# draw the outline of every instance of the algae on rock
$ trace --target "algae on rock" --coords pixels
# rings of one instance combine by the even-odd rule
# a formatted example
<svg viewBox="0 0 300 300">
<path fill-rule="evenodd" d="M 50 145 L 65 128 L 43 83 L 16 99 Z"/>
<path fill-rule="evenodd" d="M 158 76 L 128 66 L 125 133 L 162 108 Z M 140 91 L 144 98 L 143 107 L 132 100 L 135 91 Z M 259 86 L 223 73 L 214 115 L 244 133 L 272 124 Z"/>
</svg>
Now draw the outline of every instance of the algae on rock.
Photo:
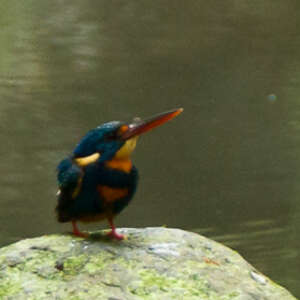
<svg viewBox="0 0 300 300">
<path fill-rule="evenodd" d="M 253 300 L 257 299 L 272 300 L 296 300 L 288 291 L 274 283 L 268 278 L 258 272 L 237 253 L 222 245 L 197 234 L 177 229 L 154 228 L 144 229 L 118 229 L 128 236 L 128 240 L 121 241 L 112 241 L 105 239 L 101 233 L 95 234 L 89 239 L 76 238 L 70 235 L 53 235 L 24 240 L 0 249 L 0 299 L 113 299 L 117 300 L 159 299 L 166 300 L 170 299 L 231 300 Z"/>
</svg>

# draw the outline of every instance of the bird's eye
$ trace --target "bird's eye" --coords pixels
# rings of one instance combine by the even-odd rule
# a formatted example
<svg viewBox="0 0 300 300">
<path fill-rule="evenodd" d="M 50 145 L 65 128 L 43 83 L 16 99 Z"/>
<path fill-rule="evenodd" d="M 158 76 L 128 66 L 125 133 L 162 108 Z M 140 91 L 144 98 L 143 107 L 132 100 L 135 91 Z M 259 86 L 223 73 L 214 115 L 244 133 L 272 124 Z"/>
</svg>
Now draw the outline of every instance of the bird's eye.
<svg viewBox="0 0 300 300">
<path fill-rule="evenodd" d="M 108 140 L 116 140 L 121 138 L 125 131 L 126 132 L 128 130 L 128 126 L 127 125 L 123 125 L 121 126 L 115 130 L 107 133 L 105 136 L 105 139 Z"/>
<path fill-rule="evenodd" d="M 121 134 L 124 134 L 128 129 L 128 125 L 122 125 L 118 130 L 118 135 L 121 136 L 123 135 Z"/>
</svg>

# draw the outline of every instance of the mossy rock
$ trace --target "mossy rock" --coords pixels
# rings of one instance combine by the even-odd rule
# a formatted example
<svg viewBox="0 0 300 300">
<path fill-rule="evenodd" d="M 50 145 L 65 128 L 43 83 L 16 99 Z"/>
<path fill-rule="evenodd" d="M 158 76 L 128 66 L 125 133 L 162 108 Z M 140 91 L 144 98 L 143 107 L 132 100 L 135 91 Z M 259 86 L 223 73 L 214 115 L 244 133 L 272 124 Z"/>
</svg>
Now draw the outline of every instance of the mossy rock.
<svg viewBox="0 0 300 300">
<path fill-rule="evenodd" d="M 122 233 L 127 235 L 128 239 L 123 241 L 112 241 L 105 238 L 103 232 L 95 233 L 88 239 L 77 238 L 71 235 L 53 235 L 24 240 L 0 249 L 0 299 L 67 299 L 71 300 L 88 299 L 114 300 L 149 299 L 161 300 L 176 299 L 225 300 L 289 300 L 296 299 L 286 290 L 276 284 L 260 273 L 242 258 L 239 254 L 220 244 L 197 234 L 177 229 L 154 228 L 144 229 L 118 229 Z"/>
</svg>

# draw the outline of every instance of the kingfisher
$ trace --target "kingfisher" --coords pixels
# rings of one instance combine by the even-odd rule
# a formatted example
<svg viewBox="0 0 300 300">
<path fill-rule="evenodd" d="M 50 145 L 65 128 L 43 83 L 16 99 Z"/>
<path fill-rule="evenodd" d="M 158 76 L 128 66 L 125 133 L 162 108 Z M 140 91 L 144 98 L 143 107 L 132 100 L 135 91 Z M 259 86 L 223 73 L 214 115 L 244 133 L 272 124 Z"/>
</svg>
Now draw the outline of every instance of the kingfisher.
<svg viewBox="0 0 300 300">
<path fill-rule="evenodd" d="M 57 193 L 58 201 L 56 208 L 57 218 L 59 222 L 72 222 L 73 234 L 80 237 L 89 237 L 88 233 L 80 231 L 76 222 L 95 222 L 107 219 L 111 229 L 107 236 L 120 240 L 124 239 L 123 235 L 117 233 L 113 219 L 128 205 L 135 193 L 138 181 L 138 171 L 131 161 L 131 155 L 135 148 L 139 136 L 146 132 L 172 119 L 181 113 L 184 109 L 180 108 L 161 113 L 143 121 L 137 117 L 133 122 L 126 123 L 119 121 L 113 121 L 105 123 L 89 131 L 79 142 L 76 146 L 71 155 L 61 161 L 57 168 L 57 177 L 59 189 Z"/>
</svg>

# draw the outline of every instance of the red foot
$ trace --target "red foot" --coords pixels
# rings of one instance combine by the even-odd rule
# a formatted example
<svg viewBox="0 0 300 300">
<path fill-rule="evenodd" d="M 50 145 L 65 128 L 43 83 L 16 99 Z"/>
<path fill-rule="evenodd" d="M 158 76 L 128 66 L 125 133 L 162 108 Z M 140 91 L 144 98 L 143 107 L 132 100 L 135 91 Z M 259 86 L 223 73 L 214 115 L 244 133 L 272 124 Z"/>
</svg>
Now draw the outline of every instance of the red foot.
<svg viewBox="0 0 300 300">
<path fill-rule="evenodd" d="M 73 233 L 76 236 L 84 238 L 88 238 L 89 236 L 89 234 L 88 233 L 82 232 L 78 229 L 76 222 L 77 221 L 72 221 Z"/>
<path fill-rule="evenodd" d="M 121 240 L 126 239 L 126 236 L 119 234 L 116 232 L 116 229 L 113 222 L 113 220 L 111 217 L 109 219 L 108 217 L 108 221 L 110 225 L 111 229 L 111 231 L 106 235 L 112 238 L 114 238 L 118 240 Z"/>
<path fill-rule="evenodd" d="M 116 240 L 121 240 L 125 239 L 125 236 L 121 234 L 119 234 L 115 231 L 117 230 L 111 230 L 107 235 L 108 237 L 118 239 Z"/>
</svg>

